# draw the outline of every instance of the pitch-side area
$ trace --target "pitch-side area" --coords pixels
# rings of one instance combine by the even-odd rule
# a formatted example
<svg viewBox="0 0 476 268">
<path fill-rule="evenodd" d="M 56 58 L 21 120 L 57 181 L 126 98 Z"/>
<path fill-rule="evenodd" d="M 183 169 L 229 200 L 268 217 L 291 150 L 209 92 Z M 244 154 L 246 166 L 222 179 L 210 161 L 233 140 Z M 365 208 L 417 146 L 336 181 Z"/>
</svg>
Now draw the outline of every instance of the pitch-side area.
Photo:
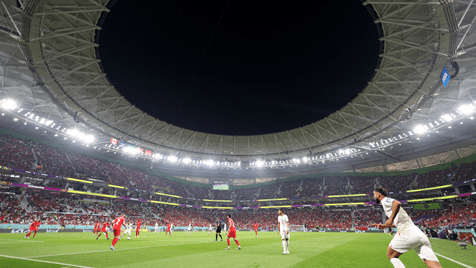
<svg viewBox="0 0 476 268">
<path fill-rule="evenodd" d="M 214 242 L 216 236 L 205 232 L 193 232 L 191 236 L 181 232 L 174 232 L 171 237 L 162 232 L 158 234 L 142 232 L 139 238 L 132 237 L 129 241 L 125 237 L 116 244 L 114 252 L 110 250 L 111 241 L 102 236 L 97 240 L 89 233 L 40 233 L 33 239 L 23 239 L 24 234 L 0 234 L 0 267 L 7 267 L 175 267 L 273 267 L 373 267 L 378 268 L 393 267 L 386 256 L 387 246 L 392 238 L 389 234 L 372 233 L 310 233 L 292 232 L 289 249 L 290 254 L 282 255 L 283 248 L 279 234 L 275 232 L 259 232 L 256 239 L 254 232 L 238 231 L 237 236 L 243 250 L 236 250 L 236 244 L 230 240 L 231 250 L 226 250 L 226 239 L 221 242 Z M 456 241 L 431 239 L 431 243 L 443 267 L 476 267 L 476 246 L 469 245 L 467 250 L 461 250 Z M 427 267 L 412 250 L 401 257 L 402 262 L 409 268 Z"/>
</svg>

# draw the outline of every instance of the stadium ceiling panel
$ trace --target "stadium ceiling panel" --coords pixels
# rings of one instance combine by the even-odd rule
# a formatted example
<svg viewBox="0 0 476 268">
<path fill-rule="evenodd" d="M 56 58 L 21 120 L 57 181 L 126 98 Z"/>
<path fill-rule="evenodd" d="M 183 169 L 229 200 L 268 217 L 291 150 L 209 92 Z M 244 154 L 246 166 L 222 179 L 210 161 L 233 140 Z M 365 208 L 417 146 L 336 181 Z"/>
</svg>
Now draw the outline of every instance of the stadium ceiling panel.
<svg viewBox="0 0 476 268">
<path fill-rule="evenodd" d="M 399 134 L 419 124 L 439 118 L 444 112 L 466 102 L 474 101 L 476 79 L 475 75 L 476 35 L 474 27 L 476 16 L 476 4 L 471 1 L 410 1 L 370 0 L 363 2 L 374 18 L 377 29 L 380 35 L 381 49 L 375 73 L 361 93 L 347 105 L 324 119 L 302 127 L 272 134 L 245 136 L 232 136 L 203 133 L 174 126 L 145 113 L 130 103 L 117 91 L 108 79 L 101 65 L 101 60 L 98 50 L 101 25 L 108 12 L 109 0 L 1 0 L 0 11 L 0 98 L 11 98 L 20 102 L 22 108 L 51 119 L 58 120 L 66 127 L 78 127 L 95 133 L 105 139 L 112 137 L 158 152 L 176 153 L 205 159 L 209 157 L 241 160 L 301 157 L 305 155 L 322 153 L 345 147 L 367 148 L 370 142 Z M 458 73 L 445 88 L 439 78 L 444 67 L 453 73 Z"/>
</svg>

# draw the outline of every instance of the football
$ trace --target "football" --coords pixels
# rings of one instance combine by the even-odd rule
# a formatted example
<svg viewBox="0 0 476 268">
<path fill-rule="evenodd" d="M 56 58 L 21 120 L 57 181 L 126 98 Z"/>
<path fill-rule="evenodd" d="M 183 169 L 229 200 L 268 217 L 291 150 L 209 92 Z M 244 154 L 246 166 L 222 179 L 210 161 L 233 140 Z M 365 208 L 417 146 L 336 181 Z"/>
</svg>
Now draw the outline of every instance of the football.
<svg viewBox="0 0 476 268">
<path fill-rule="evenodd" d="M 128 237 L 127 240 L 130 240 L 130 237 Z"/>
</svg>

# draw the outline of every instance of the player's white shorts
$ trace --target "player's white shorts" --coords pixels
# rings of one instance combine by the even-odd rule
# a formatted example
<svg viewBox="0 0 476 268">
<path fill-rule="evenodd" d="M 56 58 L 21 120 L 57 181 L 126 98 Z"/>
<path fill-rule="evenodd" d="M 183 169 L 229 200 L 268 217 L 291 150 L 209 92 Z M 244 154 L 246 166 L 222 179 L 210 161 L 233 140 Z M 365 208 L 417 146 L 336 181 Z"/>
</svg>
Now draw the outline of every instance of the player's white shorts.
<svg viewBox="0 0 476 268">
<path fill-rule="evenodd" d="M 280 234 L 283 241 L 285 239 L 290 239 L 290 233 L 287 233 L 287 230 L 283 230 L 281 232 L 280 230 Z"/>
<path fill-rule="evenodd" d="M 131 233 L 132 230 L 131 229 L 127 229 L 123 232 L 126 233 L 128 233 L 130 237 Z"/>
<path fill-rule="evenodd" d="M 407 252 L 413 249 L 418 255 L 421 259 L 433 261 L 438 261 L 438 260 L 432 249 L 431 245 L 428 239 L 425 234 L 416 226 L 404 234 L 397 232 L 392 240 L 389 245 L 392 249 L 402 254 Z"/>
</svg>

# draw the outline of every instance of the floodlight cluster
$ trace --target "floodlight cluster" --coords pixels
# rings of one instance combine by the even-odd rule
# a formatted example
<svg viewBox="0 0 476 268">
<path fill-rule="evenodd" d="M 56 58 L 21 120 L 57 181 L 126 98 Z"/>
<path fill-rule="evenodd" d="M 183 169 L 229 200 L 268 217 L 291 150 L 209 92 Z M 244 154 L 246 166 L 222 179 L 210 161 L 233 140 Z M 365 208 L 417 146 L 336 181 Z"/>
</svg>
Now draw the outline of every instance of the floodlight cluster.
<svg viewBox="0 0 476 268">
<path fill-rule="evenodd" d="M 85 144 L 89 144 L 94 143 L 96 139 L 94 135 L 85 133 L 73 128 L 73 129 L 62 128 L 61 125 L 57 124 L 52 120 L 47 118 L 42 117 L 32 112 L 25 111 L 21 108 L 19 109 L 18 105 L 14 100 L 10 99 L 2 99 L 0 102 L 0 107 L 7 111 L 13 112 L 17 115 L 21 116 L 25 120 L 24 125 L 26 125 L 31 122 L 37 125 L 34 129 L 39 129 L 38 125 L 56 132 L 55 136 L 57 137 L 59 132 L 62 136 L 66 134 L 73 138 L 73 143 L 77 140 L 81 141 Z M 15 117 L 14 120 L 16 123 L 19 119 Z M 67 139 L 65 136 L 65 140 Z"/>
<path fill-rule="evenodd" d="M 362 157 L 372 151 L 385 150 L 386 147 L 413 139 L 420 140 L 420 136 L 444 127 L 452 128 L 450 124 L 457 120 L 467 117 L 470 119 L 474 119 L 473 115 L 476 111 L 475 103 L 467 103 L 459 106 L 454 111 L 443 114 L 438 118 L 430 121 L 424 124 L 415 125 L 412 130 L 403 131 L 395 136 L 372 141 L 367 144 L 358 143 L 347 147 L 332 150 L 318 155 L 312 155 L 312 151 L 306 156 L 292 158 L 284 157 L 280 159 L 257 159 L 253 161 L 247 162 L 243 165 L 241 161 L 220 161 L 207 157 L 185 156 L 175 153 L 152 153 L 152 151 L 143 149 L 124 142 L 120 142 L 116 139 L 112 138 L 110 144 L 94 147 L 99 149 L 104 148 L 108 152 L 112 150 L 114 154 L 121 153 L 138 158 L 149 159 L 153 162 L 161 162 L 170 164 L 194 167 L 213 168 L 231 168 L 235 169 L 243 167 L 250 168 L 267 168 L 318 164 L 333 161 L 337 161 L 342 158 L 347 159 L 347 158 Z M 83 132 L 75 128 L 66 128 L 50 119 L 42 117 L 32 112 L 20 108 L 16 101 L 9 99 L 2 99 L 0 102 L 0 108 L 6 112 L 15 114 L 14 121 L 24 120 L 25 125 L 30 122 L 34 124 L 35 128 L 52 129 L 55 133 L 54 137 L 63 136 L 65 140 L 72 137 L 72 142 L 80 141 L 87 146 L 96 141 L 96 136 Z"/>
<path fill-rule="evenodd" d="M 411 131 L 404 132 L 391 138 L 385 139 L 381 139 L 380 141 L 370 142 L 369 145 L 371 149 L 375 149 L 382 148 L 392 145 L 403 140 L 406 140 L 415 135 L 417 136 L 415 140 L 420 140 L 419 136 L 426 134 L 431 131 L 437 131 L 441 128 L 445 127 L 452 128 L 450 124 L 457 120 L 461 119 L 467 116 L 471 119 L 475 118 L 471 116 L 476 110 L 475 104 L 469 103 L 467 104 L 463 104 L 458 107 L 456 111 L 443 114 L 436 120 L 432 120 L 426 124 L 419 124 L 414 127 Z M 462 122 L 459 123 L 462 124 Z"/>
</svg>

